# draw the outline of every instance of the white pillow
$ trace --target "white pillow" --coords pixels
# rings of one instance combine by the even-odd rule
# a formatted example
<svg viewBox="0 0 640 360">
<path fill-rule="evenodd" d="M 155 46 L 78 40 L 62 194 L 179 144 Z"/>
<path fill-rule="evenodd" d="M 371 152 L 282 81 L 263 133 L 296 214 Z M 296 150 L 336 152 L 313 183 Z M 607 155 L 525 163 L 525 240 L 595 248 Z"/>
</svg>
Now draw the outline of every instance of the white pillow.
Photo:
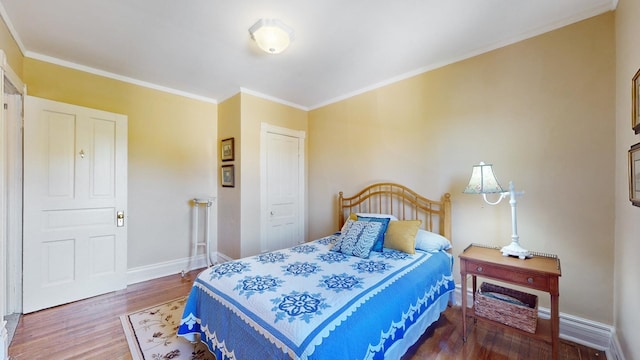
<svg viewBox="0 0 640 360">
<path fill-rule="evenodd" d="M 362 217 L 381 218 L 388 218 L 392 221 L 396 221 L 399 219 L 395 216 L 390 214 L 367 213 L 356 213 L 357 216 Z"/>
<path fill-rule="evenodd" d="M 425 251 L 432 252 L 443 250 L 448 250 L 451 248 L 451 244 L 449 240 L 443 236 L 439 234 L 419 229 L 416 235 L 415 248 L 421 250 Z"/>
</svg>

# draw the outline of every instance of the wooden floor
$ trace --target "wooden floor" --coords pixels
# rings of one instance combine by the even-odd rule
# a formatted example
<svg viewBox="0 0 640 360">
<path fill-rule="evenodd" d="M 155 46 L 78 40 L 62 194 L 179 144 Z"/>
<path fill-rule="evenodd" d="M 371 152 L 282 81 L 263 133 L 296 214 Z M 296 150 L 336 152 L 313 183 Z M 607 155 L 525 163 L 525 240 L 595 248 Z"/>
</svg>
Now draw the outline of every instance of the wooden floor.
<svg viewBox="0 0 640 360">
<path fill-rule="evenodd" d="M 132 285 L 124 290 L 26 315 L 21 318 L 9 350 L 10 359 L 23 359 L 131 359 L 120 321 L 119 316 L 188 294 L 193 280 L 198 272 L 192 272 L 183 277 L 176 275 Z M 454 359 L 476 360 L 485 359 L 550 359 L 550 345 L 499 329 L 492 328 L 481 323 L 474 325 L 470 318 L 467 344 L 462 342 L 461 329 L 461 312 L 459 307 L 451 307 L 441 317 L 409 351 L 402 359 L 407 360 L 435 360 Z M 604 353 L 577 344 L 561 341 L 561 359 L 579 360 L 607 359 Z"/>
<path fill-rule="evenodd" d="M 459 306 L 447 309 L 436 323 L 432 325 L 412 348 L 403 356 L 402 360 L 490 360 L 522 359 L 551 360 L 551 345 L 501 328 L 497 328 L 479 321 L 475 326 L 471 317 L 467 321 L 467 343 L 462 342 L 461 308 Z M 569 360 L 605 360 L 606 356 L 604 352 L 560 339 L 560 359 Z"/>
</svg>

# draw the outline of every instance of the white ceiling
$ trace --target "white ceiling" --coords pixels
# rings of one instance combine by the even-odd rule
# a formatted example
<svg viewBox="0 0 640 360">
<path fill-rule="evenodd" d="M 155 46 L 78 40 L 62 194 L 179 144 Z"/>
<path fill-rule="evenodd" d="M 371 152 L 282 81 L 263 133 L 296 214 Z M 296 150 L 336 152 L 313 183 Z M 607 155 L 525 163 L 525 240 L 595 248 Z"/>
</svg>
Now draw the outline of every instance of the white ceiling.
<svg viewBox="0 0 640 360">
<path fill-rule="evenodd" d="M 614 9 L 618 0 L 237 0 L 0 0 L 0 10 L 26 56 L 60 64 L 218 102 L 243 90 L 275 99 L 305 109 L 311 109 L 357 93 L 521 40 Z M 278 56 L 261 53 L 249 37 L 248 28 L 261 18 L 278 18 L 294 29 L 295 39 L 287 50 Z"/>
</svg>

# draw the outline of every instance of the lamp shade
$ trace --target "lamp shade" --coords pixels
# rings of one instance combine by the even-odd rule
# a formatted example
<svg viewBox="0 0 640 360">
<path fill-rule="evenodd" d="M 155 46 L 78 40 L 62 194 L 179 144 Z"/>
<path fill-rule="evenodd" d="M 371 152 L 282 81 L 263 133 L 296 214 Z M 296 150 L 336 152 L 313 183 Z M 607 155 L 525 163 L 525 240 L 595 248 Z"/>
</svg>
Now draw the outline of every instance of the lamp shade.
<svg viewBox="0 0 640 360">
<path fill-rule="evenodd" d="M 293 34 L 293 30 L 281 21 L 276 19 L 261 19 L 248 29 L 251 37 L 262 50 L 270 54 L 278 54 L 285 50 L 289 45 L 292 39 Z"/>
<path fill-rule="evenodd" d="M 463 193 L 470 194 L 502 193 L 504 190 L 499 184 L 492 170 L 492 164 L 485 164 L 481 161 L 480 164 L 473 166 L 472 174 L 468 184 Z"/>
</svg>

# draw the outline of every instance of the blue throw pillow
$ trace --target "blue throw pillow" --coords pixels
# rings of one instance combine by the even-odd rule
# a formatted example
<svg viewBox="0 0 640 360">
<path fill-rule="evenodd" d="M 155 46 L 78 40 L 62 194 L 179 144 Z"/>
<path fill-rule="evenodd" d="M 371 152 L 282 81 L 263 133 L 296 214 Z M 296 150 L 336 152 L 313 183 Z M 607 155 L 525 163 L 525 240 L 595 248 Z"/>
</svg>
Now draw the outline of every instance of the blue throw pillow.
<svg viewBox="0 0 640 360">
<path fill-rule="evenodd" d="M 383 251 L 383 247 L 385 235 L 390 219 L 391 218 L 368 217 L 364 217 L 358 216 L 358 221 L 373 222 L 378 222 L 382 224 L 382 228 L 372 248 L 372 251 L 381 252 Z"/>
<path fill-rule="evenodd" d="M 348 255 L 356 256 L 362 258 L 368 258 L 372 248 L 381 231 L 382 225 L 378 222 L 372 222 L 348 220 L 348 224 L 347 229 L 340 234 L 331 250 Z"/>
</svg>

